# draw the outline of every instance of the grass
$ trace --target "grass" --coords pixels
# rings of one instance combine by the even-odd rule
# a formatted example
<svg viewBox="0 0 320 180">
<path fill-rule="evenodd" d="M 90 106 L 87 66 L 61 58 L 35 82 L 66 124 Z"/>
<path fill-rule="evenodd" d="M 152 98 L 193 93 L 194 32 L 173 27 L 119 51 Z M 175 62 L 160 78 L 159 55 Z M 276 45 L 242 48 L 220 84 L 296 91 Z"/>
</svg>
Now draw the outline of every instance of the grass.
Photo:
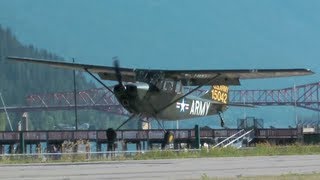
<svg viewBox="0 0 320 180">
<path fill-rule="evenodd" d="M 203 149 L 199 151 L 187 151 L 189 150 L 176 152 L 170 151 L 152 151 L 142 154 L 138 155 L 133 159 L 156 159 L 179 158 L 186 158 L 209 157 L 232 157 L 255 156 L 264 156 L 287 155 L 305 155 L 320 154 L 320 145 L 302 145 L 296 144 L 288 146 L 278 146 L 267 144 L 258 144 L 255 148 L 238 149 L 230 147 L 224 148 L 207 149 Z"/>
<path fill-rule="evenodd" d="M 188 150 L 176 151 L 168 150 L 162 151 L 158 150 L 136 153 L 122 153 L 114 155 L 98 154 L 92 154 L 89 159 L 86 154 L 74 154 L 48 155 L 29 155 L 7 156 L 0 156 L 0 163 L 4 164 L 25 163 L 57 162 L 77 162 L 121 160 L 135 160 L 158 159 L 164 159 L 187 158 L 216 157 L 232 157 L 255 156 L 264 156 L 287 155 L 305 155 L 320 154 L 320 145 L 304 145 L 296 144 L 288 146 L 278 146 L 267 144 L 258 144 L 255 148 L 237 149 L 231 147 L 223 148 L 208 149 L 194 150 Z"/>
<path fill-rule="evenodd" d="M 286 155 L 303 155 L 320 154 L 320 146 L 318 145 L 304 145 L 296 144 L 288 146 L 278 146 L 267 144 L 258 144 L 255 148 L 237 149 L 231 147 L 225 148 L 221 148 L 213 149 L 208 152 L 204 151 L 200 151 L 202 156 L 215 157 L 231 157 L 250 156 L 265 156 Z"/>
<path fill-rule="evenodd" d="M 203 180 L 318 180 L 320 177 L 320 173 L 313 173 L 309 174 L 287 174 L 276 176 L 248 176 L 228 178 L 212 178 L 206 175 L 207 174 L 202 175 L 200 179 Z"/>
</svg>

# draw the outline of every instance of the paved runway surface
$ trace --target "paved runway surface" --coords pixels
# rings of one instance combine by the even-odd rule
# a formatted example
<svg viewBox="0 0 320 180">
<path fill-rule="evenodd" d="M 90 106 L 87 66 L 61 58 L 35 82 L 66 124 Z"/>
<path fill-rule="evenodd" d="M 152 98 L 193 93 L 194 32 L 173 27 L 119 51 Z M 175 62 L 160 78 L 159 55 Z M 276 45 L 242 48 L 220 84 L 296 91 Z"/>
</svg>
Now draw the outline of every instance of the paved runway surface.
<svg viewBox="0 0 320 180">
<path fill-rule="evenodd" d="M 283 156 L 261 157 L 218 158 L 181 159 L 167 160 L 154 160 L 132 161 L 101 162 L 97 163 L 51 164 L 39 164 L 17 165 L 0 165 L 0 179 L 25 179 L 40 180 L 59 179 L 63 180 L 76 179 L 159 179 L 201 179 L 201 175 L 207 174 L 210 177 L 228 177 L 262 175 L 278 175 L 290 173 L 305 173 L 320 172 L 320 155 L 311 155 L 307 156 Z"/>
</svg>

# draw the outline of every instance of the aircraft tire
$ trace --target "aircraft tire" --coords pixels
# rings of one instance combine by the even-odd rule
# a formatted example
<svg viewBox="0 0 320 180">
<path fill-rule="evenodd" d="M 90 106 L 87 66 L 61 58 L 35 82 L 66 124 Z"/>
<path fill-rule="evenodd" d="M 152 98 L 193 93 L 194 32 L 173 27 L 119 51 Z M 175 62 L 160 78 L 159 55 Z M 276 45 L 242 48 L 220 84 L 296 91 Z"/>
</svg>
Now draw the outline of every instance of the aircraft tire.
<svg viewBox="0 0 320 180">
<path fill-rule="evenodd" d="M 171 131 L 167 131 L 164 136 L 164 140 L 162 144 L 162 149 L 165 149 L 165 146 L 174 142 L 174 133 Z"/>
<path fill-rule="evenodd" d="M 167 144 L 173 143 L 174 139 L 174 133 L 171 131 L 170 131 L 166 132 L 167 137 L 166 135 L 166 140 Z"/>
<path fill-rule="evenodd" d="M 116 131 L 112 128 L 108 128 L 106 132 L 107 140 L 109 143 L 114 143 L 116 140 L 117 136 Z"/>
</svg>

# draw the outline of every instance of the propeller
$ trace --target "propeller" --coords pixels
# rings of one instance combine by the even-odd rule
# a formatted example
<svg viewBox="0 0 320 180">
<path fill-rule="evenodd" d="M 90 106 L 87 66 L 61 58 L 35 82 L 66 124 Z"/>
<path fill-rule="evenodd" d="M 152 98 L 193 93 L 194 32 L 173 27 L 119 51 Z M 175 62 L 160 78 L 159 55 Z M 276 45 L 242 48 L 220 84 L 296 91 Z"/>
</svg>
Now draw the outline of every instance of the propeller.
<svg viewBox="0 0 320 180">
<path fill-rule="evenodd" d="M 115 74 L 118 81 L 119 85 L 122 85 L 122 76 L 120 71 L 119 62 L 117 57 L 113 57 L 114 62 L 115 72 L 117 74 Z"/>
</svg>

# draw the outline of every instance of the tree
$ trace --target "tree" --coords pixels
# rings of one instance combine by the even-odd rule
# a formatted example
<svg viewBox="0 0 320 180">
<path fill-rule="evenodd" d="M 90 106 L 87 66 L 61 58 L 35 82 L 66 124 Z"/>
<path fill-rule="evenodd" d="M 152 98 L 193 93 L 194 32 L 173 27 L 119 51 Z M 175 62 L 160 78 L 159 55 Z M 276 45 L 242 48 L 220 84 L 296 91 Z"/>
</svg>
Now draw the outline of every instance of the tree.
<svg viewBox="0 0 320 180">
<path fill-rule="evenodd" d="M 5 58 L 9 55 L 46 59 L 63 60 L 63 58 L 44 49 L 39 49 L 33 45 L 23 45 L 12 33 L 9 29 L 5 29 L 0 26 L 0 90 L 5 98 L 7 106 L 26 106 L 25 97 L 33 93 L 48 93 L 66 91 L 73 91 L 73 72 L 68 70 L 56 69 L 51 67 L 24 63 L 9 63 Z M 69 124 L 74 125 L 75 121 L 74 111 L 67 112 L 65 111 L 57 111 L 55 112 L 42 112 L 44 113 L 35 112 L 29 113 L 29 118 L 30 130 L 34 130 L 51 129 L 51 127 L 60 123 Z M 106 129 L 111 127 L 115 127 L 122 122 L 121 117 L 95 111 L 83 112 L 79 111 L 79 123 L 88 123 L 100 129 Z M 77 90 L 87 89 L 96 87 L 94 83 L 90 81 L 81 73 L 76 73 Z M 13 126 L 16 127 L 17 123 L 21 120 L 21 115 L 14 115 L 10 114 Z M 1 120 L 3 115 L 0 116 Z M 5 124 L 1 124 L 5 127 Z"/>
</svg>

